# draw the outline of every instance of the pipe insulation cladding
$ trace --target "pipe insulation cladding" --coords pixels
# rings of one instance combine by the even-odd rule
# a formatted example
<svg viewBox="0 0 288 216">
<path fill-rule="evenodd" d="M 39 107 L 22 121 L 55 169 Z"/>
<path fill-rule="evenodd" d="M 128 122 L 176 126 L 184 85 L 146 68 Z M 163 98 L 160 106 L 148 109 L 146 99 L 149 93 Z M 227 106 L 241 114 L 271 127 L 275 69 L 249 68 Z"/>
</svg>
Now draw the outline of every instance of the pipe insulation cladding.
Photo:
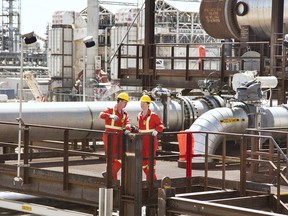
<svg viewBox="0 0 288 216">
<path fill-rule="evenodd" d="M 272 7 L 272 0 L 260 0 L 262 1 L 248 0 L 202 0 L 200 7 L 200 21 L 205 31 L 211 36 L 215 38 L 224 39 L 228 39 L 233 38 L 239 40 L 240 38 L 241 26 L 249 26 L 252 31 L 262 40 L 269 40 L 271 33 Z M 288 13 L 285 11 L 288 11 L 288 1 L 284 1 L 284 11 L 283 18 L 285 25 L 284 29 L 288 27 Z"/>
<path fill-rule="evenodd" d="M 251 105 L 236 103 L 235 107 L 229 108 L 224 107 L 222 108 L 216 108 L 212 110 L 206 112 L 198 118 L 194 122 L 189 129 L 189 131 L 209 132 L 213 132 L 236 133 L 241 134 L 245 133 L 247 128 L 254 128 L 256 124 L 254 123 L 256 122 L 255 118 L 257 110 L 255 106 Z M 275 107 L 260 107 L 260 117 L 259 124 L 257 124 L 260 128 L 271 127 L 288 127 L 288 106 L 286 105 Z M 194 154 L 205 154 L 205 145 L 206 133 L 193 133 L 194 139 Z M 224 136 L 219 134 L 209 134 L 208 139 L 208 154 L 215 154 L 216 150 L 223 141 Z M 204 163 L 204 158 L 193 158 L 193 163 Z M 286 134 L 280 134 L 272 137 L 274 138 L 281 139 L 286 137 Z M 237 136 L 228 136 L 226 140 L 237 140 Z M 271 136 L 271 133 L 262 133 L 260 134 Z M 266 139 L 261 139 L 262 144 Z"/>
<path fill-rule="evenodd" d="M 211 132 L 216 132 L 239 133 L 244 133 L 248 125 L 248 115 L 245 110 L 239 107 L 229 108 L 223 107 L 225 108 L 218 108 L 208 111 L 195 120 L 195 122 L 191 126 L 188 131 Z M 194 133 L 194 154 L 205 154 L 205 147 L 206 133 Z M 223 139 L 223 135 L 215 134 L 208 134 L 208 154 L 214 154 L 219 145 Z M 193 159 L 193 163 L 204 163 L 204 158 L 195 157 Z"/>
<path fill-rule="evenodd" d="M 99 113 L 109 107 L 114 107 L 117 101 L 98 101 L 96 102 L 58 102 L 36 103 L 23 103 L 22 112 L 22 121 L 28 125 L 33 124 L 52 126 L 76 128 L 96 130 L 104 130 L 104 120 L 99 118 Z M 169 104 L 169 114 L 168 118 L 169 126 L 169 131 L 178 131 L 182 130 L 186 118 L 196 119 L 199 116 L 189 116 L 195 113 L 203 113 L 211 109 L 224 105 L 224 101 L 218 96 L 212 97 L 209 99 L 203 100 L 202 98 L 194 99 L 197 101 L 191 109 L 187 109 L 192 102 L 188 97 L 185 101 L 179 100 L 171 100 Z M 49 129 L 45 128 L 31 127 L 29 133 L 31 141 L 52 140 L 63 140 L 63 130 Z M 2 103 L 0 109 L 0 121 L 17 123 L 17 119 L 19 116 L 19 103 Z M 18 140 L 18 125 L 14 125 L 0 124 L 0 141 L 14 142 Z M 138 125 L 136 118 L 141 109 L 139 101 L 130 101 L 125 109 L 129 116 L 132 125 Z M 69 136 L 70 140 L 79 140 L 87 138 L 101 138 L 103 134 L 92 133 L 80 131 L 70 131 Z M 163 104 L 159 101 L 152 101 L 149 108 L 163 118 Z"/>
</svg>

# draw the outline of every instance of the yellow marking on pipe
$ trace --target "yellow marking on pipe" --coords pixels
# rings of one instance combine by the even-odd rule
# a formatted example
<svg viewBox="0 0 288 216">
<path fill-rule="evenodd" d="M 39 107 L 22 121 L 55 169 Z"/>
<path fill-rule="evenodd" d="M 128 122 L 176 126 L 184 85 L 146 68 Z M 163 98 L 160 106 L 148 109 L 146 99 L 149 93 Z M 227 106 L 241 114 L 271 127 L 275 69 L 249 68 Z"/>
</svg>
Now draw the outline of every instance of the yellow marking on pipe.
<svg viewBox="0 0 288 216">
<path fill-rule="evenodd" d="M 240 119 L 238 118 L 225 118 L 227 119 L 222 119 L 221 118 L 220 123 L 236 123 L 240 122 Z M 243 122 L 243 119 L 242 120 Z"/>
<path fill-rule="evenodd" d="M 24 205 L 22 205 L 22 210 L 29 211 L 31 212 L 32 210 L 32 206 Z"/>
</svg>

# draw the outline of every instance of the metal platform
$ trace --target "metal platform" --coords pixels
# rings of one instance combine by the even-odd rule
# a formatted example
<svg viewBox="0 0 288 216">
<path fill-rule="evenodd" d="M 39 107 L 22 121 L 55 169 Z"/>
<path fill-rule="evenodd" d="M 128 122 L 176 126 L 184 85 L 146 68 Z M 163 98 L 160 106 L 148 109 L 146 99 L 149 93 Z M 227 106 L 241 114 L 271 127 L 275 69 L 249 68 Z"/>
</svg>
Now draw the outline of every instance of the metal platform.
<svg viewBox="0 0 288 216">
<path fill-rule="evenodd" d="M 142 207 L 146 206 L 146 215 L 156 215 L 158 210 L 160 216 L 169 213 L 170 215 L 182 213 L 189 214 L 197 211 L 198 215 L 212 215 L 211 211 L 220 208 L 224 215 L 239 215 L 243 214 L 260 215 L 273 215 L 277 212 L 287 214 L 288 210 L 284 203 L 287 199 L 285 195 L 274 197 L 273 191 L 279 192 L 279 179 L 273 182 L 263 184 L 246 180 L 246 174 L 250 167 L 250 161 L 242 159 L 248 155 L 242 153 L 238 159 L 233 158 L 233 163 L 227 163 L 231 158 L 224 156 L 217 156 L 224 161 L 212 168 L 208 167 L 203 170 L 195 170 L 192 163 L 192 174 L 187 169 L 179 168 L 178 161 L 174 160 L 167 161 L 167 155 L 161 158 L 161 155 L 157 156 L 156 172 L 158 180 L 153 182 L 151 172 L 147 181 L 142 176 L 142 140 L 137 135 L 132 139 L 128 138 L 123 148 L 122 169 L 118 176 L 119 181 L 112 181 L 111 174 L 111 154 L 104 155 L 103 150 L 91 151 L 86 141 L 82 143 L 81 149 L 76 149 L 72 142 L 68 142 L 68 136 L 64 136 L 64 141 L 58 143 L 59 148 L 33 145 L 29 145 L 27 131 L 24 130 L 24 138 L 21 168 L 21 178 L 16 180 L 18 163 L 16 153 L 0 155 L 0 186 L 2 190 L 38 196 L 87 206 L 87 211 L 78 213 L 96 215 L 101 203 L 101 191 L 114 191 L 110 200 L 112 204 L 111 211 L 119 211 L 119 215 L 141 215 Z M 198 200 L 198 192 L 206 193 L 211 195 L 215 194 L 222 195 L 214 199 L 215 205 L 210 205 L 210 200 Z M 223 201 L 227 194 L 234 194 L 234 201 Z M 22 212 L 33 213 L 33 205 L 23 208 Z M 3 146 L 15 147 L 18 145 L 11 143 L 0 143 Z M 107 169 L 108 178 L 104 179 L 100 173 Z M 253 199 L 258 200 L 257 208 L 255 208 Z M 198 211 L 198 208 L 211 209 L 208 211 Z M 191 160 L 191 156 L 187 155 L 187 161 Z M 153 158 L 149 158 L 149 163 L 153 162 Z M 287 188 L 281 187 L 282 193 Z M 247 204 L 240 205 L 243 201 Z M 175 155 L 170 157 L 175 159 Z"/>
</svg>

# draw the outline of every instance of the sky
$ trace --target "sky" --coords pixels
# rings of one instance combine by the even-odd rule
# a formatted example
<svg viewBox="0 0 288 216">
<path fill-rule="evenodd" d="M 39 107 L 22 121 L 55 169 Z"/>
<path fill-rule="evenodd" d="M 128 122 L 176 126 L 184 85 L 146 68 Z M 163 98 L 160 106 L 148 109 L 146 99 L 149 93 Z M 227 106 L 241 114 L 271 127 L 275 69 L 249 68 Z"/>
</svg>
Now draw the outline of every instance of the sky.
<svg viewBox="0 0 288 216">
<path fill-rule="evenodd" d="M 28 33 L 33 31 L 40 36 L 44 37 L 45 35 L 47 25 L 52 23 L 52 16 L 55 11 L 74 11 L 79 12 L 87 7 L 87 0 L 21 0 L 21 17 L 22 23 L 21 28 L 22 34 Z"/>
</svg>

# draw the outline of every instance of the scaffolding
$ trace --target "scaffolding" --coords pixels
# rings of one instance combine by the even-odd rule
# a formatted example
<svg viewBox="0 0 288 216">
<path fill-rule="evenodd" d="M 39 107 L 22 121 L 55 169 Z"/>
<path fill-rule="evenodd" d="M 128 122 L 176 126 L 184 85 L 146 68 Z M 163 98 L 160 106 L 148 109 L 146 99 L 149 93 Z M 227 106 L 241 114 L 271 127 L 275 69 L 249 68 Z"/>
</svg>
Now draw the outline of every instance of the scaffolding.
<svg viewBox="0 0 288 216">
<path fill-rule="evenodd" d="M 21 34 L 20 29 L 21 23 L 20 19 L 21 9 L 21 4 L 20 0 L 2 0 L 2 4 L 1 23 L 2 25 L 0 30 L 1 34 L 1 36 L 0 47 L 1 51 L 15 52 L 19 52 L 20 48 L 20 36 Z"/>
<path fill-rule="evenodd" d="M 156 0 L 155 5 L 155 26 L 156 30 L 155 39 L 157 43 L 212 43 L 216 42 L 216 39 L 209 36 L 204 30 L 200 22 L 199 15 L 199 0 L 190 1 L 186 1 Z M 131 7 L 136 7 L 140 8 L 140 5 L 135 3 L 127 2 L 99 1 L 99 29 L 104 29 L 107 27 L 111 27 L 115 25 L 115 5 L 119 5 L 119 9 L 124 6 Z M 79 13 L 87 20 L 87 8 Z M 189 7 L 186 7 L 184 11 L 182 4 L 189 4 Z M 140 13 L 143 15 L 145 13 Z"/>
</svg>

